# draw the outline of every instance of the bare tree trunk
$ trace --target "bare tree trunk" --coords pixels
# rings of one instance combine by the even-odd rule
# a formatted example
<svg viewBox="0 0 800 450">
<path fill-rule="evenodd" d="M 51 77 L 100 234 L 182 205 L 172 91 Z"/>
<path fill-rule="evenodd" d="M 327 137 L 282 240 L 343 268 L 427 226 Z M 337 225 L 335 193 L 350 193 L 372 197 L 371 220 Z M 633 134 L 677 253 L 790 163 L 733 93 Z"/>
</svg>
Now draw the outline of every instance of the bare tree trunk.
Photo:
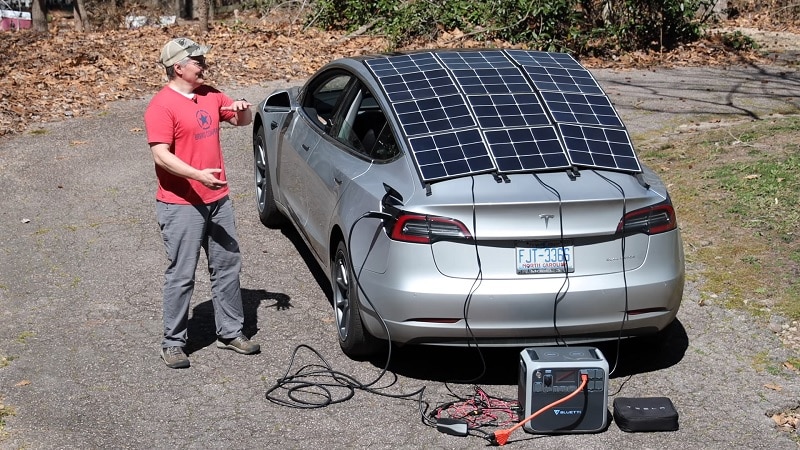
<svg viewBox="0 0 800 450">
<path fill-rule="evenodd" d="M 178 19 L 184 18 L 185 12 L 183 7 L 182 9 L 182 1 L 180 0 L 174 0 L 173 3 L 173 13 L 176 17 Z"/>
<path fill-rule="evenodd" d="M 200 25 L 200 29 L 202 33 L 208 33 L 209 29 L 209 19 L 210 13 L 209 0 L 198 0 L 198 13 Z"/>
<path fill-rule="evenodd" d="M 47 18 L 47 7 L 46 0 L 33 0 L 31 6 L 31 10 L 32 28 L 36 31 L 49 33 Z"/>
<path fill-rule="evenodd" d="M 75 23 L 75 29 L 78 31 L 89 31 L 90 26 L 84 3 L 84 0 L 73 0 L 73 19 Z"/>
</svg>

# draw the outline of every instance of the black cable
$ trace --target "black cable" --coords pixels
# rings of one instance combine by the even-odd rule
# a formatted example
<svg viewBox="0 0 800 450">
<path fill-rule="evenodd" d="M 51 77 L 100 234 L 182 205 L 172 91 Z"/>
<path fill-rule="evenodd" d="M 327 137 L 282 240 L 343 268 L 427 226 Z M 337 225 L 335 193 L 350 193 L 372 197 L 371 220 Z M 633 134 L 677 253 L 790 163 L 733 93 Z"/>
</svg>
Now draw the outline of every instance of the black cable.
<svg viewBox="0 0 800 450">
<path fill-rule="evenodd" d="M 367 387 L 378 382 L 388 369 L 392 354 L 392 344 L 390 332 L 388 326 L 378 310 L 374 305 L 366 292 L 362 287 L 360 283 L 360 276 L 355 273 L 355 267 L 353 263 L 351 248 L 352 234 L 358 223 L 365 218 L 375 218 L 392 219 L 391 215 L 384 213 L 371 211 L 364 214 L 354 221 L 349 231 L 346 245 L 348 261 L 352 270 L 356 285 L 356 296 L 359 292 L 363 292 L 365 301 L 370 306 L 377 316 L 387 336 L 387 356 L 385 365 L 380 375 L 371 383 L 367 384 Z M 364 258 L 359 272 L 363 269 L 369 256 L 370 252 L 368 251 Z"/>
<path fill-rule="evenodd" d="M 386 375 L 391 359 L 391 338 L 387 324 L 362 288 L 354 269 L 350 249 L 350 243 L 356 224 L 364 218 L 375 218 L 392 219 L 391 215 L 384 213 L 371 211 L 364 214 L 355 221 L 348 234 L 347 247 L 347 258 L 356 283 L 356 291 L 362 291 L 365 299 L 378 317 L 387 334 L 388 350 L 386 363 L 377 377 L 369 383 L 361 383 L 350 375 L 334 370 L 318 351 L 306 344 L 301 344 L 295 347 L 287 370 L 281 378 L 277 379 L 275 384 L 267 390 L 265 396 L 268 401 L 284 406 L 305 409 L 321 408 L 348 400 L 354 396 L 356 390 L 362 390 L 389 398 L 408 399 L 417 396 L 422 409 L 424 387 L 408 394 L 390 394 L 380 391 L 396 384 L 397 376 L 388 385 L 378 388 L 372 387 Z M 319 358 L 322 364 L 309 364 L 302 366 L 294 372 L 290 372 L 299 351 L 306 348 Z M 274 394 L 282 390 L 286 398 L 280 398 Z M 337 390 L 344 391 L 338 396 L 334 395 Z M 365 256 L 365 262 L 368 257 L 369 253 Z"/>
<path fill-rule="evenodd" d="M 447 390 L 456 400 L 437 407 L 430 415 L 433 420 L 438 413 L 442 411 L 443 407 L 448 407 L 457 403 L 469 401 L 469 398 L 458 394 L 454 391 L 450 383 L 472 383 L 478 381 L 486 374 L 487 368 L 486 361 L 477 338 L 469 325 L 469 309 L 474 293 L 476 292 L 483 280 L 482 263 L 480 256 L 477 234 L 477 218 L 475 194 L 475 179 L 471 176 L 472 223 L 473 235 L 473 247 L 475 252 L 476 262 L 478 270 L 468 293 L 463 304 L 462 313 L 465 323 L 465 328 L 468 334 L 468 348 L 472 348 L 473 344 L 481 363 L 481 372 L 476 376 L 467 380 L 449 380 L 444 383 Z M 483 433 L 483 438 L 487 438 L 490 434 L 474 426 L 467 426 L 468 433 L 473 431 Z M 476 390 L 480 388 L 475 386 Z"/>
<path fill-rule="evenodd" d="M 556 344 L 559 345 L 559 339 L 566 347 L 568 345 L 566 341 L 561 335 L 557 325 L 557 311 L 558 303 L 565 297 L 569 287 L 569 276 L 568 263 L 565 258 L 566 265 L 564 268 L 564 280 L 555 295 L 553 303 L 553 324 L 556 335 Z M 566 256 L 563 221 L 563 201 L 559 191 L 546 183 L 534 172 L 533 176 L 540 184 L 557 197 L 559 204 L 558 210 L 559 216 L 560 237 L 559 241 L 561 245 L 562 253 Z"/>
<path fill-rule="evenodd" d="M 445 387 L 450 394 L 459 401 L 463 401 L 468 398 L 455 393 L 450 383 L 472 383 L 480 379 L 485 375 L 487 368 L 486 361 L 477 338 L 469 325 L 469 308 L 474 295 L 482 281 L 482 264 L 479 252 L 479 246 L 477 236 L 477 219 L 475 195 L 475 179 L 471 177 L 472 218 L 473 240 L 473 247 L 475 251 L 476 262 L 478 269 L 472 284 L 465 298 L 462 309 L 462 316 L 465 322 L 465 329 L 467 333 L 467 348 L 474 348 L 477 352 L 481 365 L 481 372 L 476 376 L 466 380 L 448 380 L 444 382 Z M 423 422 L 431 426 L 435 426 L 435 419 L 431 416 L 427 417 L 423 417 Z M 436 259 L 431 245 L 431 256 L 436 266 Z"/>
<path fill-rule="evenodd" d="M 611 376 L 618 367 L 623 329 L 629 317 L 628 313 L 629 307 L 629 298 L 626 267 L 626 243 L 625 220 L 627 212 L 627 198 L 624 190 L 620 184 L 601 174 L 595 170 L 591 171 L 616 188 L 622 196 L 622 225 L 621 254 L 622 272 L 624 287 L 624 309 L 623 318 L 618 332 L 616 354 L 614 364 L 608 375 Z"/>
<path fill-rule="evenodd" d="M 479 375 L 469 380 L 452 380 L 445 383 L 446 390 L 459 400 L 465 400 L 453 391 L 449 383 L 454 382 L 466 383 L 475 381 L 483 377 L 487 369 L 485 359 L 474 333 L 469 325 L 469 306 L 474 294 L 482 282 L 482 266 L 477 239 L 477 226 L 474 177 L 472 177 L 471 195 L 472 199 L 472 209 L 473 243 L 478 271 L 465 300 L 462 311 L 466 329 L 469 336 L 468 345 L 474 345 L 481 362 L 481 371 Z M 422 423 L 435 428 L 437 424 L 436 411 L 441 411 L 441 406 L 429 414 L 426 414 L 429 404 L 423 400 L 424 387 L 414 392 L 398 396 L 392 396 L 380 393 L 380 395 L 406 399 L 418 395 L 417 402 Z M 350 241 L 356 223 L 365 217 L 382 218 L 393 218 L 386 213 L 368 212 L 360 217 L 351 228 L 348 238 Z M 369 299 L 368 294 L 364 292 L 365 299 L 379 317 L 391 344 L 388 327 L 378 311 Z M 483 434 L 483 438 L 487 439 L 492 435 L 476 427 L 467 427 L 467 435 L 476 432 Z M 357 276 L 355 276 L 358 290 L 363 291 Z M 391 354 L 390 352 L 383 373 L 387 370 Z M 348 256 L 352 262 L 349 242 L 348 244 Z M 431 255 L 435 264 L 435 256 L 431 245 Z M 380 377 L 373 382 L 374 384 Z"/>
<path fill-rule="evenodd" d="M 481 362 L 481 371 L 479 375 L 468 380 L 452 380 L 455 382 L 460 382 L 464 383 L 477 381 L 485 375 L 487 369 L 485 359 L 480 347 L 477 339 L 469 324 L 469 309 L 474 294 L 481 284 L 483 279 L 482 266 L 479 249 L 477 227 L 477 219 L 475 195 L 475 177 L 471 177 L 472 222 L 473 234 L 473 246 L 478 270 L 463 305 L 462 312 L 465 323 L 465 328 L 469 336 L 468 344 L 468 348 L 474 345 Z M 445 384 L 450 392 L 447 381 Z"/>
<path fill-rule="evenodd" d="M 481 363 L 481 370 L 480 374 L 470 379 L 464 380 L 450 380 L 445 382 L 445 386 L 452 395 L 457 398 L 462 399 L 462 397 L 455 393 L 447 383 L 453 382 L 462 383 L 469 383 L 477 381 L 485 375 L 487 368 L 486 362 L 477 339 L 469 324 L 469 306 L 474 294 L 482 282 L 482 264 L 479 252 L 479 246 L 477 236 L 477 226 L 475 194 L 475 179 L 471 176 L 472 219 L 473 235 L 473 247 L 475 251 L 476 262 L 478 269 L 472 284 L 465 298 L 462 309 L 462 316 L 465 322 L 465 327 L 467 334 L 467 348 L 475 348 Z M 433 262 L 438 267 L 433 249 L 431 244 L 430 252 Z"/>
<path fill-rule="evenodd" d="M 621 382 L 617 389 L 613 392 L 609 392 L 608 395 L 609 397 L 613 397 L 620 393 L 627 382 L 632 378 L 633 374 L 630 374 Z"/>
<path fill-rule="evenodd" d="M 367 384 L 361 383 L 350 375 L 334 370 L 319 352 L 308 345 L 300 344 L 294 348 L 288 369 L 265 394 L 266 399 L 279 405 L 301 409 L 316 409 L 343 402 L 353 398 L 357 389 L 390 398 L 401 399 L 410 399 L 418 395 L 417 402 L 422 402 L 422 396 L 425 386 L 413 392 L 404 394 L 391 394 L 380 391 L 395 384 L 398 376 L 394 375 L 394 380 L 386 386 L 379 388 L 370 388 L 377 380 Z M 307 349 L 319 358 L 322 364 L 308 364 L 301 366 L 298 370 L 290 372 L 300 349 Z M 284 392 L 285 398 L 275 395 L 280 389 Z M 381 379 L 386 372 L 385 368 L 377 379 Z M 340 395 L 335 395 L 337 391 L 342 391 Z"/>
</svg>

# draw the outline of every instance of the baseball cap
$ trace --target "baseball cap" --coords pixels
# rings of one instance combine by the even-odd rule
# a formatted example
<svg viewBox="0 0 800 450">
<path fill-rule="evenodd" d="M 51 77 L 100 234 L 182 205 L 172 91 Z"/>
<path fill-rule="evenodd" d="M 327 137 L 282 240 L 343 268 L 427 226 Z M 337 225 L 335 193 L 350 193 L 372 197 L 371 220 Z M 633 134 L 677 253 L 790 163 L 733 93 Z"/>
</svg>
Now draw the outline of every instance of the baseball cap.
<svg viewBox="0 0 800 450">
<path fill-rule="evenodd" d="M 197 43 L 190 39 L 182 37 L 173 39 L 164 46 L 161 53 L 160 61 L 165 67 L 169 67 L 182 60 L 188 57 L 191 57 L 204 55 L 212 48 L 209 46 L 204 46 Z"/>
</svg>

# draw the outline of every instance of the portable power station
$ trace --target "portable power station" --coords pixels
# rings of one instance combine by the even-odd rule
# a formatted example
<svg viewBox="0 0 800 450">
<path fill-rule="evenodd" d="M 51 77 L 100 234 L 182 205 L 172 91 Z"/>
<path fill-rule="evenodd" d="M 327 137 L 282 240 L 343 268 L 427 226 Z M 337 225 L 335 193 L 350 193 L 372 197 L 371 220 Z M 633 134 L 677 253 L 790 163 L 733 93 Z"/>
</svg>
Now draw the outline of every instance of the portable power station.
<svg viewBox="0 0 800 450">
<path fill-rule="evenodd" d="M 608 417 L 607 405 L 608 395 L 608 364 L 600 350 L 592 347 L 540 347 L 524 349 L 521 353 L 518 392 L 519 405 L 522 410 L 521 418 L 525 418 L 556 401 L 561 400 L 580 387 L 582 374 L 588 375 L 587 385 L 574 397 L 543 412 L 522 426 L 526 432 L 537 434 L 558 434 L 599 432 L 606 428 Z"/>
</svg>

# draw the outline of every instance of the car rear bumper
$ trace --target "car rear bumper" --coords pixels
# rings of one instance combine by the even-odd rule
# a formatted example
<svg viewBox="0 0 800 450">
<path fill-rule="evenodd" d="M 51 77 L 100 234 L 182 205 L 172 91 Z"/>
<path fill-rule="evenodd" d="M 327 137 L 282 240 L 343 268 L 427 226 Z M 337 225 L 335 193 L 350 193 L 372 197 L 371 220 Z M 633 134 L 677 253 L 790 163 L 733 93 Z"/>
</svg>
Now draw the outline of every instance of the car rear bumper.
<svg viewBox="0 0 800 450">
<path fill-rule="evenodd" d="M 585 342 L 605 340 L 623 336 L 651 334 L 663 329 L 673 321 L 678 311 L 684 289 L 684 263 L 678 233 L 671 237 L 663 236 L 652 243 L 650 255 L 638 269 L 617 273 L 587 276 L 538 276 L 501 280 L 450 278 L 441 275 L 428 257 L 415 260 L 412 268 L 404 267 L 403 277 L 393 277 L 391 268 L 383 274 L 365 271 L 361 275 L 363 318 L 368 331 L 375 336 L 387 338 L 381 320 L 388 326 L 391 340 L 398 343 L 436 343 L 448 345 L 466 345 L 476 339 L 484 345 L 497 346 L 548 344 L 558 341 Z"/>
</svg>

